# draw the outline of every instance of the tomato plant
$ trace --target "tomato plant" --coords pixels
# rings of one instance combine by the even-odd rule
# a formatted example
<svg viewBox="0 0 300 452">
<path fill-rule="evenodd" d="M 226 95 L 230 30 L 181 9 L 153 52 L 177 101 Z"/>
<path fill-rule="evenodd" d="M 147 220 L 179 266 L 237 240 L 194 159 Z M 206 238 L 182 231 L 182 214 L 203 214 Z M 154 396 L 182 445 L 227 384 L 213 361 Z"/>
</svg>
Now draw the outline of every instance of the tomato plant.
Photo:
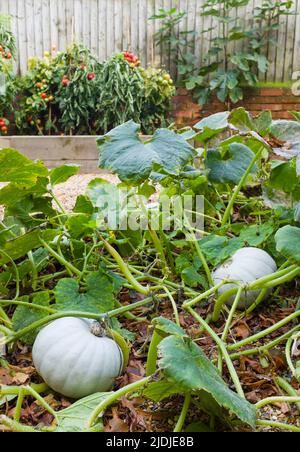
<svg viewBox="0 0 300 452">
<path fill-rule="evenodd" d="M 16 43 L 15 38 L 10 29 L 10 18 L 2 15 L 0 15 L 0 135 L 8 135 L 10 123 L 13 110 L 13 106 L 15 93 L 15 77 L 13 65 L 13 61 L 16 55 Z"/>
<path fill-rule="evenodd" d="M 17 126 L 20 134 L 101 134 L 126 121 L 132 119 L 142 124 L 144 133 L 150 133 L 158 127 L 167 123 L 165 118 L 170 108 L 170 100 L 175 91 L 172 79 L 166 71 L 153 69 L 147 71 L 140 66 L 140 62 L 136 56 L 128 52 L 116 55 L 101 64 L 91 53 L 88 49 L 80 45 L 72 45 L 67 51 L 51 55 L 48 51 L 43 60 L 32 59 L 30 63 L 29 72 L 18 81 L 19 107 L 15 114 Z"/>
</svg>

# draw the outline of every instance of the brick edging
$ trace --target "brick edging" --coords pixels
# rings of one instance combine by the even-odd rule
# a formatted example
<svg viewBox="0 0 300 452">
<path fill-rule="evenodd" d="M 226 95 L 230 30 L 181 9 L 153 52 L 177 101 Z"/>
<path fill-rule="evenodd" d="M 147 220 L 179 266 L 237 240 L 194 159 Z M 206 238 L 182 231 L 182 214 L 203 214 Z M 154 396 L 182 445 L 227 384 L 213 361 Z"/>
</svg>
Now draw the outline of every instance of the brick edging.
<svg viewBox="0 0 300 452">
<path fill-rule="evenodd" d="M 294 110 L 300 111 L 300 96 L 293 95 L 291 88 L 267 87 L 261 88 L 247 88 L 245 91 L 244 100 L 233 106 L 232 108 L 243 106 L 255 116 L 264 110 L 271 110 L 274 119 L 291 119 L 293 118 L 289 111 Z M 214 96 L 207 105 L 200 107 L 187 90 L 179 88 L 176 95 L 173 99 L 173 110 L 172 114 L 177 125 L 181 126 L 188 125 L 193 125 L 201 119 L 214 113 L 220 112 L 228 109 L 226 105 L 222 103 Z"/>
</svg>

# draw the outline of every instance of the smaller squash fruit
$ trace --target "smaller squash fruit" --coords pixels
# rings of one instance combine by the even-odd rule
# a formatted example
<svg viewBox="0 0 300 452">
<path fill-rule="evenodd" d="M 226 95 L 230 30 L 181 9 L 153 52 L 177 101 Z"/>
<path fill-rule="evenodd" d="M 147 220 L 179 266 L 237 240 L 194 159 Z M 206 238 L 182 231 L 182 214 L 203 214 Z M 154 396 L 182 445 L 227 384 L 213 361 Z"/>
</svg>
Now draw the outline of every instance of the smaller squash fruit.
<svg viewBox="0 0 300 452">
<path fill-rule="evenodd" d="M 244 285 L 254 282 L 257 280 L 275 273 L 277 269 L 277 265 L 271 256 L 266 252 L 257 248 L 243 248 L 238 251 L 228 260 L 217 268 L 212 275 L 215 286 L 224 280 L 236 281 Z M 242 293 L 239 305 L 239 309 L 246 309 L 254 303 L 260 293 L 260 290 L 255 290 L 249 291 L 245 290 Z M 218 292 L 221 295 L 230 290 L 238 286 L 234 282 L 223 285 Z M 235 299 L 235 296 L 231 296 L 228 301 L 228 305 L 232 305 Z M 271 290 L 266 293 L 265 298 L 270 294 Z"/>
<path fill-rule="evenodd" d="M 124 359 L 122 351 L 116 341 L 106 336 L 104 331 L 99 323 L 88 319 L 68 317 L 57 320 L 47 325 L 38 335 L 33 347 L 33 361 L 37 371 L 51 389 L 69 398 L 79 399 L 98 392 L 106 392 L 112 390 L 116 379 L 123 373 Z"/>
</svg>

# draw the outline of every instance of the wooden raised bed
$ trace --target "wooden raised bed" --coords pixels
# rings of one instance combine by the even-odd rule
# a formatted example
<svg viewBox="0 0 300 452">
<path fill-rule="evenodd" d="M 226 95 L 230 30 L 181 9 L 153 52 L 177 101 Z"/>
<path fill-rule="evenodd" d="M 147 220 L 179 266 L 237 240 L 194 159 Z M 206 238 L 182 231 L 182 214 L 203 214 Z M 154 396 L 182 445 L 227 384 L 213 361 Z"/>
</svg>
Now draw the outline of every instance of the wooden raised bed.
<svg viewBox="0 0 300 452">
<path fill-rule="evenodd" d="M 81 173 L 93 173 L 99 171 L 98 166 L 99 154 L 96 142 L 97 136 L 62 136 L 11 136 L 7 137 L 0 137 L 0 148 L 14 148 L 21 152 L 32 160 L 42 160 L 49 169 L 57 167 L 63 164 L 77 164 L 81 166 Z"/>
</svg>

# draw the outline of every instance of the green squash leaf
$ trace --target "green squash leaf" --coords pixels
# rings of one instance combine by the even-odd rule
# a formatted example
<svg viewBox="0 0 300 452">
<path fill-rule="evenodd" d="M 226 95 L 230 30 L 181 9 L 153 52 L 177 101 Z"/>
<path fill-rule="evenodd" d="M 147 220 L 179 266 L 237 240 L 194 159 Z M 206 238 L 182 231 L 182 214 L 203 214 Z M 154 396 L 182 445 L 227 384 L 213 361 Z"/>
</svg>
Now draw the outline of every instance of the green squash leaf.
<svg viewBox="0 0 300 452">
<path fill-rule="evenodd" d="M 41 245 L 40 238 L 47 242 L 51 241 L 58 235 L 57 231 L 53 230 L 46 230 L 42 231 L 40 230 L 35 230 L 19 237 L 6 242 L 4 246 L 0 250 L 0 265 L 6 264 L 11 261 L 8 257 L 9 255 L 12 260 L 16 260 L 26 255 L 28 252 L 40 247 Z"/>
<path fill-rule="evenodd" d="M 78 401 L 69 407 L 61 411 L 57 412 L 58 424 L 54 432 L 86 432 L 88 431 L 86 426 L 89 419 L 93 412 L 97 407 L 101 403 L 112 394 L 109 393 L 97 393 L 82 399 Z M 103 431 L 103 426 L 101 421 L 93 429 L 93 431 Z"/>
<path fill-rule="evenodd" d="M 300 263 L 300 228 L 295 227 L 288 225 L 279 230 L 276 234 L 275 237 L 277 251 L 282 254 L 285 258 L 290 259 L 295 262 Z"/>
<path fill-rule="evenodd" d="M 80 169 L 80 165 L 75 165 L 67 164 L 62 166 L 61 166 L 50 171 L 50 181 L 52 186 L 58 185 L 59 184 L 64 183 L 70 179 L 68 178 L 70 178 L 78 173 Z"/>
<path fill-rule="evenodd" d="M 181 170 L 196 154 L 195 150 L 188 144 L 184 138 L 170 130 L 164 129 L 159 130 L 144 144 L 138 136 L 141 127 L 132 121 L 130 121 L 116 128 L 103 137 L 98 139 L 98 143 L 100 154 L 100 160 L 99 167 L 109 170 L 118 175 L 121 180 L 131 185 L 137 185 L 145 181 L 150 177 L 152 172 L 163 168 L 164 172 L 173 175 L 179 174 Z"/>
<path fill-rule="evenodd" d="M 238 184 L 250 165 L 255 155 L 248 147 L 242 144 L 238 144 L 234 143 L 229 145 L 227 152 L 222 157 L 222 153 L 218 150 L 209 150 L 206 162 L 206 168 L 210 170 L 209 176 L 209 180 L 214 183 L 229 183 Z M 255 164 L 251 172 L 251 174 L 256 173 L 258 169 Z"/>
<path fill-rule="evenodd" d="M 110 277 L 106 275 L 103 271 L 99 270 L 98 272 L 93 272 L 88 275 L 86 279 L 86 292 L 81 292 L 78 282 L 74 279 L 66 278 L 59 281 L 55 289 L 56 307 L 58 311 L 76 311 L 96 313 L 105 313 L 113 309 L 115 301 L 114 298 L 114 287 Z"/>
<path fill-rule="evenodd" d="M 161 317 L 153 319 L 152 323 L 155 327 L 155 328 L 159 333 L 163 333 L 160 335 L 175 335 L 183 337 L 187 337 L 187 335 L 185 331 L 180 327 L 170 320 L 163 317 Z"/>
<path fill-rule="evenodd" d="M 277 120 L 273 121 L 270 132 L 278 140 L 292 144 L 300 150 L 300 123 L 296 121 L 284 120 Z"/>
<path fill-rule="evenodd" d="M 0 182 L 13 182 L 19 184 L 19 185 L 30 186 L 34 185 L 39 177 L 48 177 L 48 170 L 42 162 L 38 162 L 36 163 L 30 160 L 14 149 L 9 148 L 5 148 L 0 150 Z"/>
<path fill-rule="evenodd" d="M 203 119 L 194 126 L 195 130 L 200 130 L 200 133 L 195 137 L 196 141 L 200 141 L 200 142 L 204 143 L 210 140 L 225 130 L 228 126 L 229 112 L 220 112 L 222 113 L 217 113 L 209 116 L 209 117 Z"/>
<path fill-rule="evenodd" d="M 185 394 L 185 389 L 178 385 L 174 384 L 174 381 L 166 379 L 162 379 L 161 381 L 150 383 L 147 387 L 143 392 L 143 395 L 147 398 L 157 403 L 162 401 L 174 395 L 181 394 Z"/>
<path fill-rule="evenodd" d="M 255 125 L 251 116 L 249 112 L 246 111 L 245 108 L 241 107 L 240 108 L 234 109 L 230 114 L 229 119 L 228 117 L 228 122 L 241 132 L 243 132 L 243 133 L 255 130 Z"/>
<path fill-rule="evenodd" d="M 18 306 L 13 316 L 12 320 L 12 324 L 14 332 L 17 332 L 36 322 L 49 316 L 49 314 L 47 311 L 41 310 L 35 308 L 31 308 L 24 306 Z M 49 307 L 50 303 L 50 299 L 49 292 L 41 292 L 36 294 L 32 298 L 32 302 L 37 305 L 45 307 Z M 28 345 L 33 345 L 36 337 L 39 331 L 36 330 L 22 337 L 22 342 Z M 26 297 L 22 300 L 27 302 L 30 298 Z"/>
<path fill-rule="evenodd" d="M 162 357 L 160 363 L 160 367 L 167 378 L 173 380 L 178 385 L 184 388 L 188 392 L 194 392 L 203 390 L 211 394 L 218 404 L 229 410 L 244 422 L 254 428 L 256 424 L 256 408 L 227 387 L 217 369 L 209 360 L 201 349 L 191 340 L 176 336 L 170 336 L 162 341 L 159 346 L 159 350 Z"/>
</svg>

